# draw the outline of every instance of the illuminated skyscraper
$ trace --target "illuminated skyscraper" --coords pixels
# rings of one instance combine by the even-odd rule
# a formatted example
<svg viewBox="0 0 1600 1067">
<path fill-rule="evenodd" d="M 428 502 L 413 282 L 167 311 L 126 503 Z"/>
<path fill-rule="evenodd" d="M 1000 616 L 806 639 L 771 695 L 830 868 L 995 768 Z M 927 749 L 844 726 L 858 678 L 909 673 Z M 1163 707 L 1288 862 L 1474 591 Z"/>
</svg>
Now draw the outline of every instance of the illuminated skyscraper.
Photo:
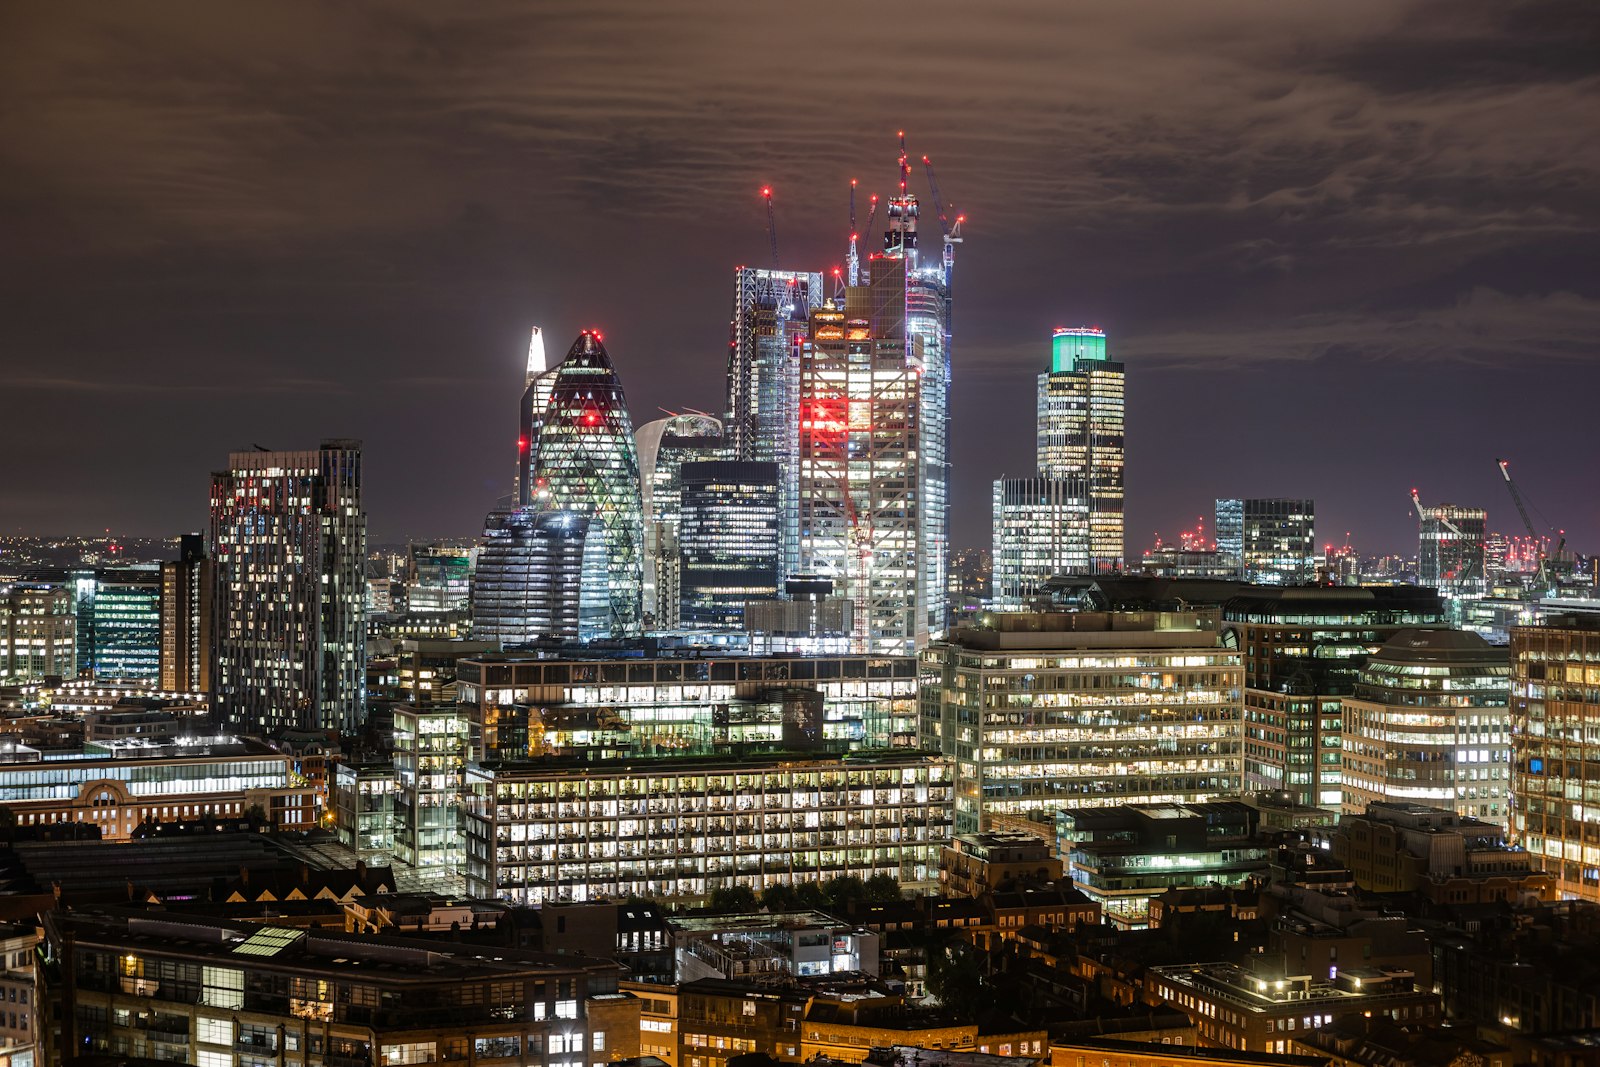
<svg viewBox="0 0 1600 1067">
<path fill-rule="evenodd" d="M 1050 478 L 1040 476 L 1025 478 L 1002 478 L 995 481 L 993 502 L 994 536 L 992 611 L 1022 611 L 1053 575 L 1084 572 L 1088 571 L 1090 542 L 1089 505 L 1084 477 Z"/>
<path fill-rule="evenodd" d="M 779 468 L 774 462 L 706 461 L 681 465 L 681 595 L 680 620 L 684 627 L 738 629 L 743 627 L 745 603 L 752 600 L 770 600 L 778 597 L 781 547 L 779 501 Z"/>
<path fill-rule="evenodd" d="M 903 324 L 905 273 L 900 264 L 879 257 L 869 262 L 874 284 L 846 289 L 845 310 L 814 310 L 801 364 L 800 473 L 800 544 L 802 569 L 833 580 L 836 595 L 852 602 L 855 650 L 908 654 L 927 642 L 927 616 L 920 594 L 922 576 L 919 548 L 922 536 L 917 449 L 920 410 L 918 373 L 906 360 Z"/>
<path fill-rule="evenodd" d="M 1482 589 L 1486 576 L 1485 546 L 1487 531 L 1485 510 L 1448 504 L 1425 507 L 1418 503 L 1419 526 L 1418 584 L 1433 587 L 1448 595 Z"/>
<path fill-rule="evenodd" d="M 1217 548 L 1235 563 L 1238 579 L 1256 584 L 1283 585 L 1309 584 L 1316 581 L 1315 502 L 1308 499 L 1216 499 L 1215 526 Z"/>
<path fill-rule="evenodd" d="M 75 601 L 78 670 L 81 676 L 107 680 L 122 679 L 155 682 L 160 675 L 161 624 L 161 579 L 158 565 L 133 565 L 71 572 Z"/>
<path fill-rule="evenodd" d="M 723 449 L 723 423 L 718 419 L 699 413 L 687 413 L 641 425 L 635 435 L 640 465 L 645 538 L 644 565 L 644 609 L 649 627 L 670 630 L 678 625 L 680 558 L 679 542 L 681 490 L 680 473 L 684 463 L 721 458 Z"/>
<path fill-rule="evenodd" d="M 1088 500 L 1090 570 L 1098 572 L 1120 569 L 1124 556 L 1124 365 L 1108 358 L 1106 333 L 1096 328 L 1062 328 L 1053 332 L 1051 369 L 1038 377 L 1037 420 L 1037 460 L 1040 474 L 1047 478 L 1083 478 Z"/>
<path fill-rule="evenodd" d="M 798 496 L 800 392 L 799 377 L 800 349 L 808 330 L 810 312 L 823 303 L 823 281 L 820 273 L 740 267 L 735 271 L 735 288 L 729 332 L 729 362 L 727 380 L 727 415 L 723 426 L 728 459 L 778 463 L 780 474 L 780 507 L 783 513 L 784 575 L 794 573 L 799 566 Z"/>
<path fill-rule="evenodd" d="M 531 506 L 491 512 L 485 523 L 485 543 L 480 551 L 471 586 L 471 634 L 475 640 L 496 642 L 502 647 L 526 644 L 543 639 L 576 640 L 579 635 L 579 609 L 585 541 L 591 519 L 570 511 L 544 510 Z"/>
<path fill-rule="evenodd" d="M 366 525 L 362 502 L 360 442 L 330 439 L 315 450 L 288 452 L 258 451 L 231 453 L 229 469 L 212 475 L 210 541 L 214 564 L 214 619 L 213 710 L 219 720 L 248 733 L 269 733 L 280 728 L 352 730 L 365 718 L 365 591 Z"/>
<path fill-rule="evenodd" d="M 590 518 L 584 551 L 579 630 L 582 639 L 628 637 L 643 632 L 643 512 L 639 467 L 631 420 L 619 379 L 597 332 L 584 330 L 552 373 L 547 400 L 540 411 L 532 438 L 530 466 L 532 504 L 541 509 L 567 511 Z"/>
<path fill-rule="evenodd" d="M 541 327 L 532 327 L 525 374 L 525 386 L 520 407 L 517 472 L 515 486 L 515 500 L 520 507 L 532 503 L 533 494 L 531 465 L 535 456 L 538 436 L 555 378 L 555 371 L 548 368 Z"/>
<path fill-rule="evenodd" d="M 466 610 L 473 562 L 470 549 L 436 544 L 413 544 L 409 546 L 410 580 L 407 584 L 406 596 L 407 610 L 413 613 L 434 614 Z"/>
</svg>

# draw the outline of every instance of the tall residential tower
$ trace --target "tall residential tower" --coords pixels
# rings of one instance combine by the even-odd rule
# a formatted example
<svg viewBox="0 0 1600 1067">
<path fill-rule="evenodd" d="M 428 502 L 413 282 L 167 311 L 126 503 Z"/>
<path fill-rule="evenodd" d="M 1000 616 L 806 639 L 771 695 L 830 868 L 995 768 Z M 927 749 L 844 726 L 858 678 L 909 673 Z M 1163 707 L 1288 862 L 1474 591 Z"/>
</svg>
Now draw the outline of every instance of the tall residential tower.
<svg viewBox="0 0 1600 1067">
<path fill-rule="evenodd" d="M 212 475 L 210 541 L 214 565 L 212 710 L 221 722 L 250 733 L 268 733 L 281 728 L 352 730 L 365 718 L 365 593 L 366 521 L 362 503 L 360 442 L 328 439 L 317 450 L 278 452 L 261 449 L 230 454 L 229 468 Z"/>
</svg>

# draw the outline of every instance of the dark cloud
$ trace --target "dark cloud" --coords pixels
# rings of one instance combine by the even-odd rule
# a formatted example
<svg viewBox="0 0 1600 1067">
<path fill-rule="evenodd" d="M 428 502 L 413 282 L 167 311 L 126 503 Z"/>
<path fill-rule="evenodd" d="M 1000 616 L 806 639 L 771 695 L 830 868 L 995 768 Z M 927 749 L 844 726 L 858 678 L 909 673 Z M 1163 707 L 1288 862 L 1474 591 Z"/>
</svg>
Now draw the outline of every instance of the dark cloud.
<svg viewBox="0 0 1600 1067">
<path fill-rule="evenodd" d="M 1449 485 L 1494 509 L 1503 490 L 1461 446 L 1463 436 L 1514 455 L 1547 512 L 1598 456 L 1532 385 L 1558 380 L 1566 397 L 1598 389 L 1600 140 L 1588 135 L 1600 85 L 1600 16 L 1591 4 L 1359 0 L 1339 5 L 1133 1 L 1109 6 L 939 0 L 890 25 L 839 2 L 795 10 L 715 3 L 492 2 L 447 6 L 418 3 L 19 5 L 0 15 L 0 276 L 9 306 L 0 327 L 13 403 L 2 431 L 11 456 L 57 442 L 0 484 L 0 528 L 165 531 L 199 524 L 208 470 L 247 440 L 299 443 L 348 433 L 368 439 L 373 530 L 382 537 L 470 532 L 505 480 L 525 326 L 540 322 L 556 337 L 604 324 L 639 420 L 657 408 L 719 405 L 730 267 L 767 257 L 758 186 L 774 183 L 785 263 L 827 266 L 843 255 L 847 180 L 888 192 L 898 128 L 939 164 L 941 185 L 971 217 L 957 263 L 957 540 L 984 540 L 987 479 L 1029 464 L 1028 412 L 1049 326 L 1089 320 L 1108 326 L 1131 369 L 1130 549 L 1228 493 L 1303 492 L 1325 497 L 1328 521 L 1374 547 L 1403 547 L 1410 515 L 1352 463 L 1397 464 L 1384 440 L 1405 440 L 1405 483 Z M 1259 451 L 1267 436 L 1315 427 L 1324 446 Z M 1565 521 L 1585 548 L 1600 536 L 1593 507 Z M 1334 382 L 1347 409 L 1294 414 Z M 1409 424 L 1389 407 L 1410 390 Z"/>
</svg>

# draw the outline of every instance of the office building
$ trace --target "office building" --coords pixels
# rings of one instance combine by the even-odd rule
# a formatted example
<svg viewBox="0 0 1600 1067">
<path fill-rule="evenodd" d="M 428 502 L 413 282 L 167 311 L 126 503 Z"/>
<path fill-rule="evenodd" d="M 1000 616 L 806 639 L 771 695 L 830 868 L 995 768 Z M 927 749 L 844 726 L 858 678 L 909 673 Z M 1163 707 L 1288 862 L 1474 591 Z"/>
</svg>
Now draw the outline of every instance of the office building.
<svg viewBox="0 0 1600 1067">
<path fill-rule="evenodd" d="M 1146 992 L 1192 1018 L 1203 1045 L 1261 1053 L 1285 1053 L 1298 1032 L 1314 1030 L 1343 1019 L 1377 1017 L 1413 1025 L 1436 1025 L 1442 1018 L 1439 995 L 1425 990 L 1411 971 L 1340 966 L 1335 979 L 1313 977 L 1291 969 L 1249 969 L 1233 964 L 1218 963 L 1152 967 L 1146 974 Z"/>
<path fill-rule="evenodd" d="M 1317 580 L 1315 540 L 1315 509 L 1313 501 L 1298 499 L 1235 499 L 1217 499 L 1215 506 L 1215 529 L 1217 548 L 1234 561 L 1237 579 L 1257 584 L 1276 585 L 1310 584 Z"/>
<path fill-rule="evenodd" d="M 470 603 L 471 633 L 474 640 L 493 643 L 498 647 L 512 647 L 546 639 L 575 640 L 579 635 L 579 608 L 586 540 L 591 519 L 577 512 L 528 506 L 492 511 L 486 519 L 484 539 L 472 579 Z"/>
<path fill-rule="evenodd" d="M 952 762 L 956 779 L 956 829 L 964 834 L 992 829 L 994 816 L 1019 817 L 1049 824 L 1059 809 L 1136 804 L 1194 803 L 1238 793 L 1242 783 L 1243 733 L 1241 694 L 1244 680 L 1239 651 L 1221 646 L 1214 619 L 1195 613 L 995 613 L 931 646 L 921 657 L 920 720 L 922 746 L 943 752 Z"/>
<path fill-rule="evenodd" d="M 1435 588 L 1448 595 L 1483 591 L 1487 577 L 1485 553 L 1487 534 L 1485 509 L 1443 504 L 1424 508 L 1420 503 L 1416 504 L 1419 522 L 1418 584 Z"/>
<path fill-rule="evenodd" d="M 1538 870 L 1536 857 L 1506 845 L 1504 825 L 1460 815 L 1452 808 L 1405 802 L 1378 801 L 1343 816 L 1331 836 L 1332 857 L 1350 871 L 1356 885 L 1366 891 L 1382 893 L 1418 893 L 1439 904 L 1530 904 L 1555 899 L 1555 877 Z"/>
<path fill-rule="evenodd" d="M 1405 585 L 1356 587 L 1255 587 L 1240 590 L 1222 605 L 1224 642 L 1242 653 L 1245 667 L 1245 790 L 1288 793 L 1295 803 L 1338 810 L 1343 802 L 1340 744 L 1344 727 L 1342 701 L 1353 694 L 1364 660 L 1402 629 L 1438 626 L 1446 624 L 1444 604 L 1434 590 Z"/>
<path fill-rule="evenodd" d="M 1510 765 L 1509 660 L 1505 648 L 1491 646 L 1478 634 L 1446 629 L 1408 629 L 1399 631 L 1365 661 L 1352 695 L 1342 701 L 1344 725 L 1340 745 L 1344 812 L 1359 813 L 1378 800 L 1431 806 L 1504 826 L 1508 816 Z"/>
<path fill-rule="evenodd" d="M 685 628 L 742 629 L 746 602 L 771 599 L 778 597 L 782 546 L 779 471 L 777 463 L 726 460 L 693 462 L 681 465 L 679 539 L 679 625 Z"/>
<path fill-rule="evenodd" d="M 228 469 L 212 475 L 210 545 L 213 561 L 213 710 L 219 721 L 258 735 L 286 727 L 353 730 L 365 719 L 366 521 L 362 498 L 361 448 L 356 440 L 327 440 L 316 450 L 285 452 L 262 450 L 231 453 Z"/>
<path fill-rule="evenodd" d="M 788 578 L 784 583 L 785 599 L 749 601 L 745 605 L 744 622 L 751 654 L 758 656 L 787 652 L 810 656 L 823 655 L 837 656 L 849 653 L 853 631 L 853 603 L 833 594 L 833 581 L 801 575 Z"/>
<path fill-rule="evenodd" d="M 1025 611 L 1043 590 L 1045 582 L 1059 574 L 1088 573 L 1091 568 L 1090 504 L 1084 475 L 1065 477 L 1002 478 L 994 481 L 993 508 L 994 523 L 992 611 Z"/>
<path fill-rule="evenodd" d="M 718 655 L 714 653 L 606 655 L 569 649 L 546 652 L 467 657 L 458 663 L 457 694 L 470 722 L 475 759 L 510 759 L 544 747 L 540 737 L 547 715 L 551 722 L 579 720 L 599 712 L 612 712 L 625 727 L 627 749 L 643 753 L 700 749 L 719 744 L 766 744 L 813 734 L 812 720 L 820 723 L 820 740 L 866 749 L 910 746 L 915 741 L 917 677 L 914 658 L 844 654 L 818 657 Z M 564 747 L 586 743 L 582 738 L 556 739 Z"/>
<path fill-rule="evenodd" d="M 928 631 L 919 550 L 923 536 L 918 487 L 919 379 L 906 357 L 904 332 L 905 274 L 893 261 L 874 259 L 875 285 L 846 289 L 846 311 L 814 310 L 801 361 L 800 474 L 800 563 L 805 572 L 833 580 L 837 594 L 853 602 L 854 651 L 909 655 L 926 642 Z"/>
<path fill-rule="evenodd" d="M 467 720 L 457 706 L 420 706 L 403 704 L 393 707 L 394 833 L 394 855 L 400 862 L 415 868 L 459 869 L 463 857 L 457 792 L 470 734 Z"/>
<path fill-rule="evenodd" d="M 76 676 L 77 644 L 72 590 L 60 582 L 18 581 L 0 584 L 0 681 L 14 683 L 55 678 L 69 679 Z"/>
<path fill-rule="evenodd" d="M 783 532 L 783 575 L 793 574 L 800 568 L 799 525 L 799 431 L 801 415 L 800 350 L 809 329 L 810 314 L 824 303 L 823 279 L 820 273 L 741 267 L 735 271 L 735 286 L 730 319 L 726 417 L 724 425 L 727 459 L 778 463 Z"/>
<path fill-rule="evenodd" d="M 585 639 L 630 637 L 642 632 L 644 532 L 639 470 L 632 425 L 620 381 L 597 331 L 583 331 L 553 372 L 548 399 L 532 444 L 532 504 L 545 508 L 572 512 L 590 519 L 585 540 L 579 604 L 579 636 Z"/>
<path fill-rule="evenodd" d="M 1090 570 L 1095 573 L 1120 569 L 1124 558 L 1124 392 L 1125 372 L 1122 364 L 1109 358 L 1105 332 L 1095 328 L 1058 328 L 1052 336 L 1051 369 L 1038 377 L 1037 414 L 1037 459 L 1040 476 L 1053 479 L 1081 479 L 1086 489 L 1089 530 Z"/>
<path fill-rule="evenodd" d="M 471 549 L 435 544 L 414 544 L 409 546 L 409 580 L 406 587 L 407 611 L 413 613 L 443 613 L 467 610 L 473 559 Z"/>
<path fill-rule="evenodd" d="M 780 981 L 834 974 L 877 976 L 880 972 L 879 935 L 818 911 L 781 911 L 777 913 L 682 915 L 667 920 L 674 962 L 674 978 L 680 984 L 707 979 Z"/>
<path fill-rule="evenodd" d="M 214 577 L 211 559 L 206 556 L 202 534 L 186 534 L 181 536 L 178 559 L 161 563 L 161 635 L 159 683 L 162 690 L 210 693 L 211 687 Z"/>
<path fill-rule="evenodd" d="M 585 1064 L 638 1055 L 640 1001 L 618 993 L 620 969 L 613 961 L 453 942 L 442 938 L 400 937 L 268 924 L 126 906 L 55 911 L 44 920 L 53 958 L 61 960 L 62 1044 L 83 1054 L 114 1054 L 216 1067 L 238 1064 L 304 1064 L 308 1067 L 443 1063 Z"/>
<path fill-rule="evenodd" d="M 319 806 L 314 790 L 295 774 L 289 757 L 253 740 L 219 736 L 160 741 L 141 738 L 86 744 L 73 750 L 45 752 L 7 739 L 0 741 L 0 798 L 21 827 L 43 827 L 65 823 L 93 824 L 105 840 L 128 840 L 142 823 L 174 822 L 209 817 L 243 817 L 255 809 L 273 828 L 301 830 L 316 826 Z"/>
<path fill-rule="evenodd" d="M 939 847 L 950 835 L 951 782 L 944 759 L 916 752 L 832 756 L 826 754 L 590 760 L 563 758 L 467 764 L 466 775 L 466 886 L 470 895 L 526 904 L 644 896 L 676 903 L 701 903 L 718 887 L 743 886 L 758 891 L 768 885 L 889 874 L 907 891 L 931 889 L 937 884 Z"/>
<path fill-rule="evenodd" d="M 68 576 L 74 591 L 78 674 L 91 679 L 154 682 L 159 678 L 162 634 L 161 573 L 158 565 L 139 565 L 74 571 Z"/>
<path fill-rule="evenodd" d="M 1177 804 L 1062 810 L 1056 814 L 1056 832 L 1060 852 L 1069 861 L 1071 878 L 1109 921 L 1125 929 L 1142 929 L 1150 923 L 1151 902 L 1171 889 L 1212 886 L 1233 887 L 1259 876 L 1263 879 L 1275 850 L 1255 838 L 1260 812 L 1235 800 L 1200 804 Z"/>
<path fill-rule="evenodd" d="M 394 649 L 395 679 L 389 695 L 399 702 L 426 707 L 456 703 L 455 675 L 459 658 L 500 650 L 497 642 L 436 638 L 406 638 L 399 641 Z"/>
<path fill-rule="evenodd" d="M 679 625 L 680 571 L 681 469 L 685 463 L 724 458 L 723 428 L 721 421 L 703 414 L 689 412 L 641 425 L 635 435 L 639 457 L 645 534 L 644 571 L 644 597 L 647 626 L 653 629 L 673 629 Z"/>
<path fill-rule="evenodd" d="M 1600 781 L 1600 626 L 1600 616 L 1575 615 L 1551 618 L 1542 626 L 1517 626 L 1511 633 L 1512 832 L 1515 839 L 1548 872 L 1556 876 L 1560 895 L 1600 902 Z"/>
</svg>

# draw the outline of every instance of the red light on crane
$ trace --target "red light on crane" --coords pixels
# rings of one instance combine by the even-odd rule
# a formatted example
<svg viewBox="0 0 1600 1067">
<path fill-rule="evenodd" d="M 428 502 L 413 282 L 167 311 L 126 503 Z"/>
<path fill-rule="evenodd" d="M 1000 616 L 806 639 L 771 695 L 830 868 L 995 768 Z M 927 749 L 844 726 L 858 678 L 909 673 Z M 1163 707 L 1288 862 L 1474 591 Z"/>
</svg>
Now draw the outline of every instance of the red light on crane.
<svg viewBox="0 0 1600 1067">
<path fill-rule="evenodd" d="M 761 188 L 761 195 L 764 197 L 771 197 L 772 193 L 770 186 Z"/>
</svg>

